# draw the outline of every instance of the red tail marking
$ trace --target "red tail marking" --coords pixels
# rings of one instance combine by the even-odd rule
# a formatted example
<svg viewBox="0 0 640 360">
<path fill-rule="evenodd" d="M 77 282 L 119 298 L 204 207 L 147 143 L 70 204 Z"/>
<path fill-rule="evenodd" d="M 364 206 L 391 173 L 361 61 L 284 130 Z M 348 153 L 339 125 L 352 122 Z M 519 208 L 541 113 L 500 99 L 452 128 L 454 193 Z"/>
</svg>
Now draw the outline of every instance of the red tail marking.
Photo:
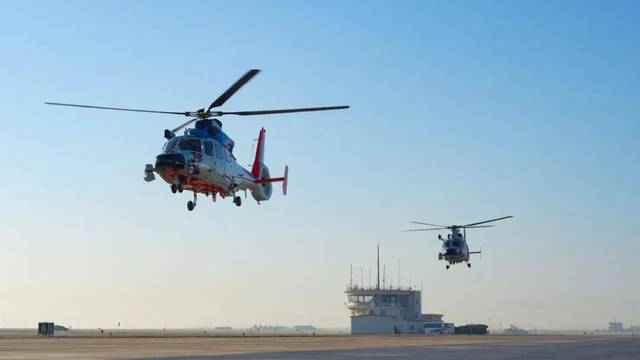
<svg viewBox="0 0 640 360">
<path fill-rule="evenodd" d="M 258 143 L 256 149 L 256 153 L 251 172 L 254 178 L 259 179 L 260 175 L 260 166 L 263 162 L 264 158 L 264 149 L 265 135 L 266 131 L 263 127 L 260 131 L 258 138 Z"/>
</svg>

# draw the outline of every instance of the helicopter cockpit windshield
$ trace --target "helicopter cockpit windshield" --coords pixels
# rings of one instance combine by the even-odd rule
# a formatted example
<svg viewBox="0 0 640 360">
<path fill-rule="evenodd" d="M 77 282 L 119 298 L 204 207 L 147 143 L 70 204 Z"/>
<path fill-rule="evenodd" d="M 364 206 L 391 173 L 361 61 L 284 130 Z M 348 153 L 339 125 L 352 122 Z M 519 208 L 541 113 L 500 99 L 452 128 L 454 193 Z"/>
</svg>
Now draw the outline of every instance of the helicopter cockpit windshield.
<svg viewBox="0 0 640 360">
<path fill-rule="evenodd" d="M 178 140 L 175 138 L 173 138 L 164 144 L 163 149 L 164 153 L 170 153 L 174 150 Z"/>
<path fill-rule="evenodd" d="M 191 138 L 187 137 L 189 138 L 184 138 L 180 141 L 178 145 L 181 150 L 191 151 L 196 152 L 202 152 L 201 147 L 201 143 L 200 139 L 196 138 Z"/>
</svg>

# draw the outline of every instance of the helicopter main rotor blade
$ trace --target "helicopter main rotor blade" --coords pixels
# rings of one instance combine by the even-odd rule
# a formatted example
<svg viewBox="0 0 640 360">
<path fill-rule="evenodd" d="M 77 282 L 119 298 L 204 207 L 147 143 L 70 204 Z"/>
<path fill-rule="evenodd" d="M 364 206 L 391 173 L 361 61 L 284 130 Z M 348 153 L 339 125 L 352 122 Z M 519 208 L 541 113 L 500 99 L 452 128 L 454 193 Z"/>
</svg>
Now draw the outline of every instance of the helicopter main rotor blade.
<svg viewBox="0 0 640 360">
<path fill-rule="evenodd" d="M 477 226 L 463 226 L 463 228 L 468 229 L 478 228 L 482 228 L 495 227 L 492 225 L 481 225 Z"/>
<path fill-rule="evenodd" d="M 197 118 L 193 118 L 175 128 L 176 129 L 170 130 L 174 133 L 175 133 L 180 130 L 189 125 L 195 121 L 199 119 Z"/>
<path fill-rule="evenodd" d="M 250 70 L 238 80 L 234 84 L 215 100 L 210 105 L 207 110 L 211 110 L 212 108 L 221 106 L 232 96 L 244 85 L 261 71 L 257 69 Z"/>
<path fill-rule="evenodd" d="M 45 102 L 45 104 L 49 105 L 64 106 L 85 108 L 100 109 L 122 111 L 138 112 L 151 113 L 170 114 L 175 115 L 179 115 L 190 116 L 190 112 L 177 112 L 163 111 L 151 110 L 139 109 L 123 108 L 109 107 L 88 105 L 74 104 L 65 103 L 49 102 Z"/>
<path fill-rule="evenodd" d="M 444 228 L 448 228 L 448 226 L 442 225 L 432 224 L 423 222 L 411 221 L 411 223 L 423 225 L 439 227 Z"/>
<path fill-rule="evenodd" d="M 431 231 L 438 230 L 449 229 L 446 227 L 443 227 L 439 228 L 433 228 L 419 229 L 415 229 L 401 230 L 404 232 L 409 232 L 426 231 Z"/>
<path fill-rule="evenodd" d="M 304 112 L 321 111 L 332 110 L 347 109 L 351 106 L 330 106 L 328 107 L 323 107 L 301 108 L 284 109 L 270 110 L 246 111 L 226 112 L 214 112 L 214 116 L 231 115 L 239 115 L 243 116 L 254 115 L 261 115 L 276 114 L 287 113 Z"/>
<path fill-rule="evenodd" d="M 514 216 L 504 216 L 506 217 L 502 217 L 494 219 L 479 222 L 463 225 L 465 227 L 469 227 L 477 225 L 501 220 L 511 218 Z"/>
</svg>

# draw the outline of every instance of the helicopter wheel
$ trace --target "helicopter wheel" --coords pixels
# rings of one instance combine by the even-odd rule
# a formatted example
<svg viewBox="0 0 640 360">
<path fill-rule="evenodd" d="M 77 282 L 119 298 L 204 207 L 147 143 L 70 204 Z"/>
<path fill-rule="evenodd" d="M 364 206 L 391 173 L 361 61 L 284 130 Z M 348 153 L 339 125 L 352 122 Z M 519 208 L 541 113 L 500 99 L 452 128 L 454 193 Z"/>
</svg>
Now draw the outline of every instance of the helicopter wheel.
<svg viewBox="0 0 640 360">
<path fill-rule="evenodd" d="M 171 188 L 171 192 L 175 194 L 178 190 L 177 189 L 176 185 L 173 185 L 172 183 Z"/>
<path fill-rule="evenodd" d="M 242 202 L 240 197 L 239 196 L 235 196 L 233 200 L 233 201 L 236 206 L 240 207 Z"/>
<path fill-rule="evenodd" d="M 467 263 L 468 268 L 471 268 L 471 264 L 469 263 Z"/>
<path fill-rule="evenodd" d="M 187 208 L 190 212 L 191 211 L 195 208 L 196 204 L 196 203 L 192 201 L 188 201 L 187 206 Z"/>
<path fill-rule="evenodd" d="M 450 267 L 450 265 L 446 265 L 446 269 L 449 269 Z"/>
<path fill-rule="evenodd" d="M 177 186 L 176 184 L 176 188 L 179 193 L 182 193 L 184 189 L 183 188 L 182 184 L 178 184 Z"/>
</svg>

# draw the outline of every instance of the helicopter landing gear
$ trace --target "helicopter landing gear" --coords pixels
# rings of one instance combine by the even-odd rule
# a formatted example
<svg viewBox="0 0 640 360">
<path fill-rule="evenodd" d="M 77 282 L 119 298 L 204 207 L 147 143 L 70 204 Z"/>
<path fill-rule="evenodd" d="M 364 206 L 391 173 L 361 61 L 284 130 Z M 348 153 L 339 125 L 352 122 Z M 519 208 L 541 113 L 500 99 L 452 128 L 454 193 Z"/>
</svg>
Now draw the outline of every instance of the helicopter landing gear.
<svg viewBox="0 0 640 360">
<path fill-rule="evenodd" d="M 438 260 L 442 260 L 443 258 L 443 256 L 440 252 L 438 255 Z"/>
<path fill-rule="evenodd" d="M 471 264 L 469 263 L 467 263 L 468 268 L 471 268 Z"/>
<path fill-rule="evenodd" d="M 191 211 L 195 208 L 197 200 L 197 196 L 195 192 L 194 193 L 194 200 L 192 201 L 188 201 L 187 205 L 187 209 L 190 211 Z"/>
<path fill-rule="evenodd" d="M 172 184 L 170 188 L 172 193 L 175 194 L 177 191 L 177 186 Z"/>
<path fill-rule="evenodd" d="M 177 183 L 176 188 L 179 193 L 182 193 L 184 189 L 183 190 L 183 186 L 182 184 L 178 184 Z"/>
<path fill-rule="evenodd" d="M 241 198 L 238 196 L 234 196 L 233 201 L 236 206 L 239 207 L 241 206 L 242 202 Z"/>
<path fill-rule="evenodd" d="M 446 266 L 447 271 L 450 267 L 450 265 L 446 265 Z"/>
</svg>

